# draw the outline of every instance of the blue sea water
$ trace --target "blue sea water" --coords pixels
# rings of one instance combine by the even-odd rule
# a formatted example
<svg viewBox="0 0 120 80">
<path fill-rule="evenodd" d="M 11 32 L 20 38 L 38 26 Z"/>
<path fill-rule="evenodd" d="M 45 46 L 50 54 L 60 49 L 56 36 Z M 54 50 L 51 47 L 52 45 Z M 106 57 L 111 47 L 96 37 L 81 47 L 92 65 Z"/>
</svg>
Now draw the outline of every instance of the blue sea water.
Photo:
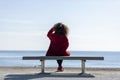
<svg viewBox="0 0 120 80">
<path fill-rule="evenodd" d="M 0 51 L 0 66 L 39 66 L 41 64 L 39 60 L 22 60 L 22 57 L 25 56 L 44 56 L 46 53 L 46 51 Z M 86 61 L 86 67 L 94 67 L 109 68 L 120 68 L 120 52 L 115 52 L 99 51 L 70 51 L 72 57 L 73 56 L 103 56 L 104 58 L 104 60 L 90 60 Z M 64 59 L 63 66 L 68 67 L 80 67 L 81 65 L 81 61 L 77 60 L 65 60 Z M 45 66 L 50 67 L 55 67 L 57 66 L 57 62 L 54 60 L 48 60 L 45 62 Z"/>
</svg>

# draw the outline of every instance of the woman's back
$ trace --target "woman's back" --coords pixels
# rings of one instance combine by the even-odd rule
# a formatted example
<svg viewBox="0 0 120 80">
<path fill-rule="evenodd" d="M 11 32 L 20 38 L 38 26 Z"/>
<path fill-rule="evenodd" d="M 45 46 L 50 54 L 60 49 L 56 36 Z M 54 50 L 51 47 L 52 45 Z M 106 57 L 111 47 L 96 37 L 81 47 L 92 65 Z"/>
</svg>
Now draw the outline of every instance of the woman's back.
<svg viewBox="0 0 120 80">
<path fill-rule="evenodd" d="M 58 24 L 54 26 L 55 27 L 50 30 L 49 31 L 47 35 L 49 37 L 50 41 L 50 45 L 46 55 L 49 56 L 69 56 L 70 54 L 66 51 L 69 45 L 68 39 L 66 35 L 66 34 L 65 30 L 63 33 L 62 30 L 63 29 L 65 28 L 59 27 L 61 28 L 57 27 L 58 25 Z"/>
</svg>

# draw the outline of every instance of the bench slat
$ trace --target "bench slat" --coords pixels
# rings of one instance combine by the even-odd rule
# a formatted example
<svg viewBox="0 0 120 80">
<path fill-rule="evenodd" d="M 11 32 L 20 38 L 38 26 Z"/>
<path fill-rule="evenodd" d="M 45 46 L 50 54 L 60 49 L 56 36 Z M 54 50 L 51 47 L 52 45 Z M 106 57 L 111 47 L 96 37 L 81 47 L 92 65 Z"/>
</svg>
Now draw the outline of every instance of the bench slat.
<svg viewBox="0 0 120 80">
<path fill-rule="evenodd" d="M 23 60 L 43 60 L 41 59 L 48 60 L 54 60 L 58 59 L 69 60 L 104 60 L 104 57 L 100 56 L 93 56 L 95 57 L 90 56 L 84 57 L 85 56 L 78 57 L 80 56 L 23 56 Z"/>
</svg>

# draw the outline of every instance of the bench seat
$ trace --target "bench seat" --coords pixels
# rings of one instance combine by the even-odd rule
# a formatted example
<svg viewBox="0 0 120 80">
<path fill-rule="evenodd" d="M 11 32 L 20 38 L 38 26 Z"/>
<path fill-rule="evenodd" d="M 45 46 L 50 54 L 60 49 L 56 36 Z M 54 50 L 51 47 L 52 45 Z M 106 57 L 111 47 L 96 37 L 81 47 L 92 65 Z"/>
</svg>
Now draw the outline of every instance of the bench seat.
<svg viewBox="0 0 120 80">
<path fill-rule="evenodd" d="M 85 73 L 85 64 L 86 60 L 104 60 L 104 57 L 100 56 L 23 56 L 23 60 L 40 60 L 41 62 L 41 73 L 44 73 L 45 64 L 45 60 L 81 60 L 82 62 L 81 66 L 82 70 L 81 74 L 82 72 L 82 74 Z"/>
</svg>

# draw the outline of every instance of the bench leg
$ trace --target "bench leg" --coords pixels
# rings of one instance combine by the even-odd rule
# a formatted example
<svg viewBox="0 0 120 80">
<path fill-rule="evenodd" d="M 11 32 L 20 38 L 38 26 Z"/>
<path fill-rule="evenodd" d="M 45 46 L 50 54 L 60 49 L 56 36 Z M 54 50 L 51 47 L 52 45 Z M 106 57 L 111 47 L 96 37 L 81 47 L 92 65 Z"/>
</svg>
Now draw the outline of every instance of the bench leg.
<svg viewBox="0 0 120 80">
<path fill-rule="evenodd" d="M 40 60 L 41 62 L 41 73 L 44 73 L 44 66 L 45 68 L 44 64 L 45 66 L 45 61 L 44 60 Z"/>
<path fill-rule="evenodd" d="M 85 72 L 85 61 L 87 60 L 82 60 L 82 66 L 81 64 L 82 70 L 82 74 L 86 73 Z"/>
</svg>

